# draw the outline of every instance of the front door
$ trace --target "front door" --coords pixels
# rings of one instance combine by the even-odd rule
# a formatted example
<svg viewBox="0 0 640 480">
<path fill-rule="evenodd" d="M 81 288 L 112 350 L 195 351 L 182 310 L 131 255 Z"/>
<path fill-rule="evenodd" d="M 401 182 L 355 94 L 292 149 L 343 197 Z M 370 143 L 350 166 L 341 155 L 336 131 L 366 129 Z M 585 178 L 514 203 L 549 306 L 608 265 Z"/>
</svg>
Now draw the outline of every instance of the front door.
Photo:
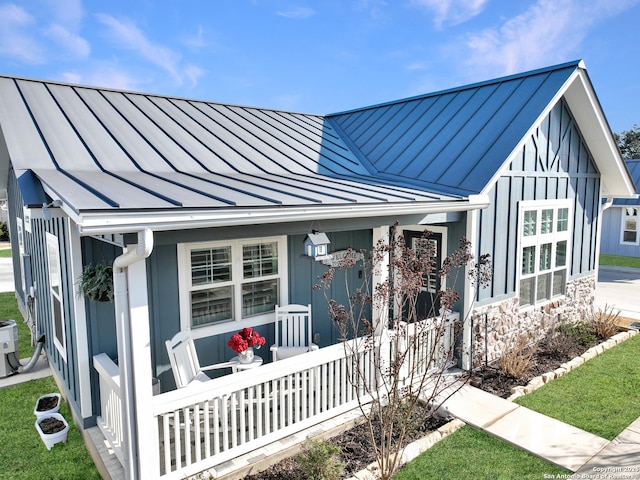
<svg viewBox="0 0 640 480">
<path fill-rule="evenodd" d="M 404 230 L 405 245 L 414 250 L 419 257 L 426 254 L 431 256 L 435 270 L 430 274 L 424 275 L 422 287 L 421 291 L 417 299 L 416 312 L 418 320 L 434 316 L 438 314 L 440 308 L 438 294 L 441 288 L 441 279 L 439 273 L 442 260 L 442 233 L 430 232 L 428 237 L 425 238 L 422 231 L 410 231 Z"/>
</svg>

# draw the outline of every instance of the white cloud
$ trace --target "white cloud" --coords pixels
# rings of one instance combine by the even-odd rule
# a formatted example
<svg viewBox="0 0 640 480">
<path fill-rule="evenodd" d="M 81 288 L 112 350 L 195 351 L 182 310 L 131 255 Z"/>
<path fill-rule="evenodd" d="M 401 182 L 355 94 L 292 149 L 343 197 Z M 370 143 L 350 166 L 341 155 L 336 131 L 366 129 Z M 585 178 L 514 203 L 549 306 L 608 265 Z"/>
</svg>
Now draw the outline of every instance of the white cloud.
<svg viewBox="0 0 640 480">
<path fill-rule="evenodd" d="M 30 30 L 35 23 L 35 19 L 24 9 L 14 4 L 9 3 L 0 6 L 0 55 L 14 58 L 24 62 L 33 64 L 42 63 L 44 59 L 43 49 L 33 35 Z"/>
<path fill-rule="evenodd" d="M 577 52 L 580 45 L 591 28 L 600 21 L 620 13 L 639 0 L 625 0 L 614 2 L 607 0 L 598 0 L 587 2 L 580 0 L 539 0 L 523 13 L 504 22 L 499 28 L 489 29 L 470 35 L 466 40 L 466 46 L 470 54 L 466 64 L 476 70 L 482 70 L 489 75 L 505 75 L 555 62 L 565 61 Z"/>
<path fill-rule="evenodd" d="M 194 75 L 194 66 L 189 66 L 185 69 L 181 67 L 181 55 L 173 50 L 158 44 L 154 43 L 146 37 L 144 33 L 132 22 L 128 20 L 119 20 L 112 16 L 107 14 L 96 14 L 98 20 L 109 29 L 110 34 L 113 39 L 124 48 L 132 51 L 136 53 L 148 62 L 157 66 L 169 73 L 179 84 L 182 84 L 184 75 L 188 76 L 191 81 L 197 80 L 199 75 Z"/>
<path fill-rule="evenodd" d="M 102 63 L 93 66 L 84 71 L 67 71 L 62 73 L 61 77 L 63 81 L 70 83 L 123 90 L 141 90 L 140 85 L 144 83 L 140 79 L 140 77 L 109 63 Z"/>
<path fill-rule="evenodd" d="M 54 23 L 60 23 L 69 29 L 74 30 L 78 28 L 84 16 L 84 10 L 82 4 L 82 0 L 45 0 L 50 9 L 47 13 L 51 18 Z"/>
<path fill-rule="evenodd" d="M 301 19 L 308 18 L 316 14 L 312 8 L 296 6 L 289 9 L 285 11 L 277 11 L 276 14 L 283 17 L 290 18 Z"/>
<path fill-rule="evenodd" d="M 190 80 L 192 86 L 196 86 L 198 84 L 198 80 L 205 74 L 204 70 L 197 66 L 189 64 L 185 66 L 184 71 L 185 76 Z"/>
<path fill-rule="evenodd" d="M 423 8 L 431 11 L 434 15 L 434 25 L 439 28 L 445 25 L 457 25 L 465 22 L 482 12 L 488 0 L 411 0 L 411 5 Z"/>
<path fill-rule="evenodd" d="M 426 65 L 422 62 L 414 62 L 407 65 L 406 65 L 405 69 L 408 71 L 422 71 L 427 69 Z"/>
<path fill-rule="evenodd" d="M 46 31 L 46 35 L 55 40 L 58 44 L 62 46 L 75 57 L 80 58 L 84 58 L 89 56 L 91 50 L 89 42 L 83 38 L 71 32 L 63 26 L 58 24 L 52 24 Z"/>
<path fill-rule="evenodd" d="M 208 46 L 208 42 L 205 39 L 203 26 L 199 25 L 197 31 L 194 35 L 189 36 L 184 40 L 184 44 L 189 47 L 195 49 L 199 49 Z"/>
</svg>

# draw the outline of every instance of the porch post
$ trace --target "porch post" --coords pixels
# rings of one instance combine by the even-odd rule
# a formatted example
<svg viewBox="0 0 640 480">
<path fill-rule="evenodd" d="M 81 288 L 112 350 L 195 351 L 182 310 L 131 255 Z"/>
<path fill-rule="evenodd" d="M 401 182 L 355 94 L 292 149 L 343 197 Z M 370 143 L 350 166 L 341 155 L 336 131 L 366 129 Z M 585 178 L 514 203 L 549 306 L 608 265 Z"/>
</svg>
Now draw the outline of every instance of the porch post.
<svg viewBox="0 0 640 480">
<path fill-rule="evenodd" d="M 472 321 L 472 311 L 475 301 L 474 295 L 475 290 L 469 275 L 465 275 L 462 318 L 463 324 L 462 368 L 467 371 L 473 367 L 473 360 L 471 357 L 472 350 L 473 332 L 471 331 Z M 479 210 L 476 209 L 467 211 L 466 236 L 475 250 L 476 254 L 479 252 L 478 223 L 478 214 Z"/>
<path fill-rule="evenodd" d="M 375 301 L 372 308 L 372 319 L 375 323 L 374 328 L 376 335 L 381 335 L 388 325 L 389 305 L 376 306 Z M 375 286 L 389 279 L 389 254 L 387 253 L 384 258 L 379 267 L 379 271 L 373 271 L 372 286 L 375 290 Z M 373 249 L 376 246 L 378 241 L 381 240 L 388 244 L 389 242 L 389 226 L 381 226 L 373 229 Z"/>
<path fill-rule="evenodd" d="M 92 366 L 92 357 L 89 352 L 89 346 L 87 326 L 87 317 L 84 298 L 78 294 L 78 285 L 74 282 L 73 288 L 74 292 L 72 307 L 74 311 L 74 330 L 76 333 L 79 389 L 80 396 L 79 401 L 80 413 L 83 420 L 89 417 L 93 414 L 91 398 L 91 385 L 90 381 Z M 77 226 L 70 218 L 65 222 L 66 226 L 66 234 L 70 244 L 69 251 L 70 260 L 71 278 L 77 279 L 82 271 L 82 256 L 81 241 L 77 231 Z"/>
<path fill-rule="evenodd" d="M 132 365 L 134 406 L 135 411 L 134 420 L 135 436 L 139 479 L 156 479 L 160 477 L 159 464 L 159 441 L 157 425 L 152 414 L 152 377 L 150 327 L 147 284 L 146 261 L 140 261 L 129 265 L 128 270 L 128 288 L 129 292 Z"/>
</svg>

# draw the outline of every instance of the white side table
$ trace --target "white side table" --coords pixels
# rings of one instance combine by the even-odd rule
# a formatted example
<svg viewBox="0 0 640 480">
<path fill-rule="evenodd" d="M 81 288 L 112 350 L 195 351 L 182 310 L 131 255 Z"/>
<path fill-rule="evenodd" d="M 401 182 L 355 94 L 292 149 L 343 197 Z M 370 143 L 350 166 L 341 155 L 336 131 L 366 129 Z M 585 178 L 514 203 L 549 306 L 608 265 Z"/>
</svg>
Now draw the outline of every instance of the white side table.
<svg viewBox="0 0 640 480">
<path fill-rule="evenodd" d="M 240 363 L 238 356 L 233 356 L 230 360 L 232 371 L 234 373 L 245 370 L 256 368 L 263 364 L 263 358 L 255 354 L 251 363 Z"/>
</svg>

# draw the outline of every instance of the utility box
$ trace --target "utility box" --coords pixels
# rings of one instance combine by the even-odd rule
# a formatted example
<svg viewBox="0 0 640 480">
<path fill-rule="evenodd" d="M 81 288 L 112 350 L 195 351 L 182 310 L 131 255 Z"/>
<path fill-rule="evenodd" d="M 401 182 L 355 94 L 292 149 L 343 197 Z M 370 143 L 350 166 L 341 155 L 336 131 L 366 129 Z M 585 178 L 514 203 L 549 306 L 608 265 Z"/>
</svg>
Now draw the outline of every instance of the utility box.
<svg viewBox="0 0 640 480">
<path fill-rule="evenodd" d="M 15 369 L 13 369 L 9 360 L 9 356 L 17 357 L 18 341 L 18 334 L 17 325 L 14 320 L 0 320 L 0 379 L 15 373 Z"/>
</svg>

